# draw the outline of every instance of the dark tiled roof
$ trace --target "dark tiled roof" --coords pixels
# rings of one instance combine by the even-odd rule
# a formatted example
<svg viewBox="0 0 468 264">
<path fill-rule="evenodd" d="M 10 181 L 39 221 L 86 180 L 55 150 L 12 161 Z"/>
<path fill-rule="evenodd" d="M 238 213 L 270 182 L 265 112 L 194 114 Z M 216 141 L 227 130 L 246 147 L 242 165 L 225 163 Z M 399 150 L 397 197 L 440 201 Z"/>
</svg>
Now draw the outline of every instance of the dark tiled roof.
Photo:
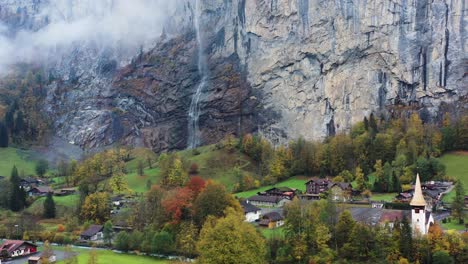
<svg viewBox="0 0 468 264">
<path fill-rule="evenodd" d="M 32 189 L 31 190 L 31 191 L 36 190 L 38 191 L 36 192 L 42 193 L 46 193 L 53 192 L 53 190 L 48 186 L 39 186 L 37 187 L 36 187 Z"/>
<path fill-rule="evenodd" d="M 306 184 L 310 184 L 308 183 L 313 182 L 319 184 L 327 184 L 331 181 L 327 178 L 324 178 L 324 179 L 313 177 L 315 178 L 313 178 L 306 182 Z"/>
<path fill-rule="evenodd" d="M 271 221 L 276 221 L 283 220 L 283 217 L 277 212 L 270 212 L 268 213 L 264 215 L 263 214 L 263 219 L 269 219 Z"/>
<path fill-rule="evenodd" d="M 279 196 L 274 196 L 260 195 L 256 195 L 249 198 L 248 199 L 249 201 L 262 202 L 273 203 L 277 203 L 283 198 Z"/>
<path fill-rule="evenodd" d="M 24 178 L 26 179 L 21 179 L 21 182 L 23 182 L 31 184 L 37 183 L 40 182 L 36 179 L 32 178 Z"/>
<path fill-rule="evenodd" d="M 241 201 L 241 205 L 244 211 L 244 213 L 256 212 L 261 210 L 261 209 L 245 201 L 243 201 L 242 203 Z"/>
<path fill-rule="evenodd" d="M 103 227 L 102 225 L 91 225 L 88 229 L 81 233 L 81 236 L 91 237 L 98 233 L 102 231 Z"/>
</svg>

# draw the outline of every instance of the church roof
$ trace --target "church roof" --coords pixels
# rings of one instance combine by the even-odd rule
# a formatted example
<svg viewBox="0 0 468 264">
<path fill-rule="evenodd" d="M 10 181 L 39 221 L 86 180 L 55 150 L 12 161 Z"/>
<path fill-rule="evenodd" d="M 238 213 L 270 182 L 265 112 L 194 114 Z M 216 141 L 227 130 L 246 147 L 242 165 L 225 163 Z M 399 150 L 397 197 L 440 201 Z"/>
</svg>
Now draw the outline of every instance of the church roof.
<svg viewBox="0 0 468 264">
<path fill-rule="evenodd" d="M 412 199 L 410 203 L 411 206 L 426 206 L 426 202 L 423 195 L 420 181 L 419 174 L 417 174 L 416 181 L 413 198 Z"/>
</svg>

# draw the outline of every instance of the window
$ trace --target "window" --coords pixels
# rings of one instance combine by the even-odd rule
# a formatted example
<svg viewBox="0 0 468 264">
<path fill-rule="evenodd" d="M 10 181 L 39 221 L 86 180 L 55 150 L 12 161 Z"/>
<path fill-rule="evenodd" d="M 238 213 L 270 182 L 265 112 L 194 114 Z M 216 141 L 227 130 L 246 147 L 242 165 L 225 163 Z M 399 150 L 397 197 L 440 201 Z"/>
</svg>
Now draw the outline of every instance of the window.
<svg viewBox="0 0 468 264">
<path fill-rule="evenodd" d="M 418 207 L 416 210 L 415 208 L 415 213 L 419 213 L 419 209 L 420 210 Z"/>
</svg>

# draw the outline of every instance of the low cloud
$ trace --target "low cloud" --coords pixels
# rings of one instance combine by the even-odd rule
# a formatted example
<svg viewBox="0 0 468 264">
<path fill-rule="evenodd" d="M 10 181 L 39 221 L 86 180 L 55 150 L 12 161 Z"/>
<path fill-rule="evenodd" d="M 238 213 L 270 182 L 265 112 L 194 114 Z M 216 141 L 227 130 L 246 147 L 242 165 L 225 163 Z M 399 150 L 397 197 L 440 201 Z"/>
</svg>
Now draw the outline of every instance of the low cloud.
<svg viewBox="0 0 468 264">
<path fill-rule="evenodd" d="M 12 14 L 17 13 L 19 7 L 26 11 L 27 19 L 31 19 L 37 23 L 44 23 L 43 27 L 36 30 L 21 30 L 12 32 L 12 26 L 0 21 L 0 73 L 8 72 L 12 65 L 18 63 L 41 63 L 66 54 L 71 46 L 91 44 L 105 48 L 109 47 L 122 50 L 133 49 L 143 46 L 149 47 L 161 34 L 165 22 L 174 11 L 180 1 L 158 0 L 49 0 L 47 4 L 41 4 L 37 7 L 31 7 L 33 0 L 25 1 L 15 0 L 23 5 L 4 6 L 0 3 L 1 9 L 10 8 Z M 16 1 L 10 0 L 9 4 Z"/>
</svg>

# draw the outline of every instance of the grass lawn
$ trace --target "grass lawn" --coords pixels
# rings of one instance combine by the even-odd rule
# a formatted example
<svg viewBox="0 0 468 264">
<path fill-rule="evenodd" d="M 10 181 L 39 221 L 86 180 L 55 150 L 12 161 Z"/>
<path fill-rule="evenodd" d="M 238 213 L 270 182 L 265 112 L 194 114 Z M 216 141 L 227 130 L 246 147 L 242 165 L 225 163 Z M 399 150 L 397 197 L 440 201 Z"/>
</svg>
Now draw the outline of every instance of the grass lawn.
<svg viewBox="0 0 468 264">
<path fill-rule="evenodd" d="M 32 153 L 28 150 L 24 150 L 13 148 L 0 148 L 0 176 L 5 176 L 9 177 L 13 166 L 17 167 L 19 173 L 23 172 L 26 176 L 35 174 L 35 169 L 36 161 L 32 157 Z"/>
<path fill-rule="evenodd" d="M 444 223 L 440 222 L 440 223 L 444 229 L 449 230 L 464 230 L 466 229 L 464 224 L 458 224 L 458 221 L 453 219 L 452 220 L 450 223 Z"/>
<path fill-rule="evenodd" d="M 106 250 L 96 249 L 97 257 L 97 262 L 100 264 L 114 264 L 118 263 L 137 264 L 145 264 L 149 263 L 158 264 L 166 264 L 171 263 L 171 261 L 158 259 L 153 257 L 132 255 L 128 254 L 117 253 L 110 250 Z M 84 264 L 88 263 L 88 261 L 90 250 L 88 249 L 72 248 L 72 251 L 78 253 L 78 264 Z M 64 251 L 66 249 L 63 247 L 52 247 L 56 250 Z M 60 261 L 56 263 L 64 263 L 64 261 Z"/>
<path fill-rule="evenodd" d="M 202 146 L 196 150 L 200 154 L 195 154 L 193 150 L 185 150 L 178 153 L 190 163 L 195 163 L 198 165 L 200 177 L 201 176 L 206 179 L 211 179 L 225 185 L 230 192 L 237 181 L 235 171 L 235 167 L 238 166 L 241 171 L 255 177 L 255 167 L 251 161 L 247 156 L 236 151 L 230 153 L 225 150 L 218 150 L 215 145 Z"/>
<path fill-rule="evenodd" d="M 55 203 L 58 210 L 60 210 L 60 208 L 70 208 L 78 204 L 79 199 L 79 195 L 75 194 L 76 195 L 62 196 L 54 196 L 53 198 Z M 41 197 L 36 200 L 30 207 L 26 209 L 29 212 L 35 214 L 41 214 L 43 210 L 43 205 L 45 198 L 46 197 Z"/>
<path fill-rule="evenodd" d="M 160 179 L 160 170 L 159 168 L 155 168 L 151 169 L 148 168 L 144 170 L 144 176 L 140 176 L 135 172 L 130 173 L 126 175 L 126 177 L 128 184 L 129 188 L 135 192 L 146 192 L 147 190 L 147 181 L 149 180 L 153 183 L 151 184 L 155 184 L 159 183 Z"/>
<path fill-rule="evenodd" d="M 371 197 L 371 200 L 375 201 L 379 201 L 392 202 L 395 198 L 397 194 L 395 193 L 373 193 Z"/>
<path fill-rule="evenodd" d="M 279 228 L 272 229 L 264 228 L 259 228 L 259 229 L 263 236 L 267 239 L 275 237 L 284 237 L 285 234 L 283 233 L 285 232 L 283 227 L 279 227 Z"/>
<path fill-rule="evenodd" d="M 468 152 L 451 152 L 453 153 L 448 153 L 439 158 L 446 167 L 446 175 L 450 177 L 456 178 L 462 182 L 465 190 L 465 194 L 468 193 Z M 455 192 L 453 189 L 448 195 L 444 195 L 443 200 L 445 202 L 451 202 L 455 196 Z"/>
<path fill-rule="evenodd" d="M 256 194 L 259 192 L 275 187 L 287 187 L 299 189 L 299 190 L 304 191 L 306 187 L 305 184 L 308 180 L 308 178 L 302 177 L 294 177 L 285 181 L 277 183 L 278 184 L 261 187 L 260 188 L 247 191 L 234 194 L 236 196 L 240 198 L 247 198 Z"/>
</svg>

